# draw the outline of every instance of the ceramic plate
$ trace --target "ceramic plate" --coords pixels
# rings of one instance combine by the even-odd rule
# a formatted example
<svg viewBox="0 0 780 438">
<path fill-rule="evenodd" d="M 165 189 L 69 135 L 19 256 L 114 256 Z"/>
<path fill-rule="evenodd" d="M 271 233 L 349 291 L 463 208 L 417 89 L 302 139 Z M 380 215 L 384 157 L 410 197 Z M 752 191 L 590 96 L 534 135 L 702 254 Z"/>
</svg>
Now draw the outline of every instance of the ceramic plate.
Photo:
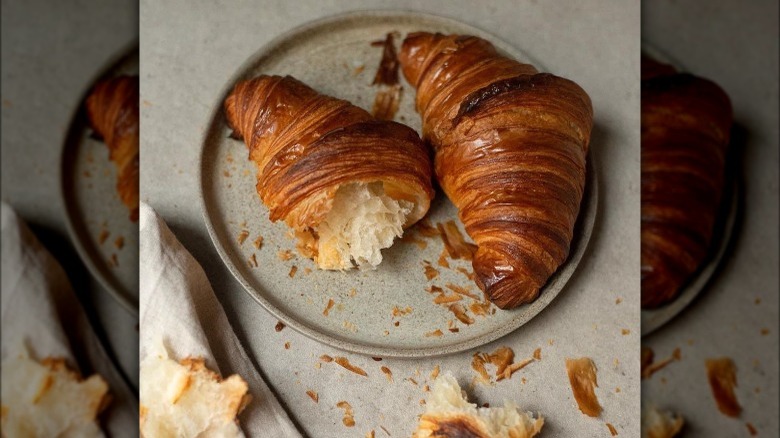
<svg viewBox="0 0 780 438">
<path fill-rule="evenodd" d="M 580 260 L 590 237 L 596 212 L 597 196 L 596 174 L 590 157 L 586 190 L 569 259 L 551 279 L 535 302 L 510 311 L 495 309 L 495 313 L 483 317 L 468 311 L 472 324 L 461 323 L 446 306 L 434 304 L 434 295 L 425 290 L 434 284 L 447 290 L 447 284 L 468 288 L 472 294 L 481 298 L 482 292 L 459 268 L 471 272 L 470 261 L 451 261 L 451 270 L 436 265 L 444 246 L 438 238 L 417 237 L 417 242 L 401 241 L 383 252 L 384 260 L 377 270 L 343 272 L 317 271 L 312 261 L 296 256 L 289 260 L 282 260 L 287 251 L 296 255 L 287 227 L 281 223 L 272 223 L 255 190 L 256 176 L 243 142 L 230 139 L 221 104 L 236 81 L 262 74 L 292 75 L 323 93 L 345 99 L 370 111 L 377 91 L 371 84 L 381 57 L 382 48 L 370 45 L 390 32 L 399 32 L 398 46 L 406 33 L 420 30 L 477 35 L 491 41 L 502 51 L 517 59 L 531 62 L 541 68 L 530 56 L 475 28 L 447 19 L 414 13 L 360 12 L 313 22 L 279 37 L 253 55 L 225 85 L 221 96 L 216 96 L 211 122 L 204 140 L 201 162 L 201 177 L 204 217 L 211 237 L 222 259 L 235 277 L 255 300 L 287 325 L 318 341 L 346 350 L 376 356 L 414 357 L 447 354 L 472 348 L 490 342 L 522 326 L 547 306 L 564 287 Z M 415 91 L 404 81 L 401 105 L 395 119 L 420 131 L 420 119 L 413 106 Z M 451 220 L 458 222 L 456 209 L 439 190 L 427 217 L 434 224 Z M 439 271 L 438 277 L 429 282 L 424 272 L 426 261 Z M 261 235 L 264 243 L 258 250 L 254 242 Z M 465 298 L 460 302 L 468 307 L 472 300 Z"/>
<path fill-rule="evenodd" d="M 70 236 L 80 256 L 92 274 L 123 306 L 134 314 L 138 313 L 139 272 L 138 267 L 138 223 L 130 221 L 128 210 L 121 201 L 116 190 L 116 169 L 114 163 L 110 161 L 108 148 L 103 142 L 93 139 L 83 104 L 94 83 L 105 77 L 123 74 L 138 74 L 138 50 L 136 46 L 129 50 L 125 51 L 101 70 L 85 92 L 74 113 L 65 143 L 62 158 L 62 193 Z"/>
<path fill-rule="evenodd" d="M 661 307 L 650 310 L 641 310 L 641 333 L 643 337 L 657 330 L 672 320 L 689 305 L 706 286 L 722 260 L 729 244 L 738 212 L 739 200 L 739 192 L 736 178 L 734 174 L 735 169 L 727 169 L 726 178 L 726 188 L 724 192 L 719 215 L 719 220 L 716 225 L 710 254 L 696 274 L 683 289 L 675 300 Z M 679 72 L 686 70 L 662 51 L 643 42 L 642 50 L 650 56 L 659 61 L 674 66 Z"/>
</svg>

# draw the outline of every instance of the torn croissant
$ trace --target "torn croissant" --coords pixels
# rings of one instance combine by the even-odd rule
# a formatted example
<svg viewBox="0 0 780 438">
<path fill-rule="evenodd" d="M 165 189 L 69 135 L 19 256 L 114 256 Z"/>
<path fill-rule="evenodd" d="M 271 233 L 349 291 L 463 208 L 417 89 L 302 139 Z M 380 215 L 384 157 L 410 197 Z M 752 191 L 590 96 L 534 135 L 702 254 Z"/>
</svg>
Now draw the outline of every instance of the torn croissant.
<svg viewBox="0 0 780 438">
<path fill-rule="evenodd" d="M 684 420 L 680 415 L 667 411 L 660 411 L 652 406 L 643 410 L 642 417 L 642 438 L 672 438 L 678 435 L 684 426 Z"/>
<path fill-rule="evenodd" d="M 164 346 L 160 345 L 159 350 L 146 357 L 141 363 L 140 410 L 140 432 L 142 437 L 194 437 L 198 436 L 243 437 L 243 433 L 239 427 L 236 417 L 251 400 L 246 382 L 239 375 L 233 375 L 225 379 L 206 367 L 203 359 L 188 358 L 178 362 L 170 358 Z"/>
<path fill-rule="evenodd" d="M 137 76 L 120 76 L 99 82 L 94 88 L 86 101 L 87 114 L 91 125 L 97 135 L 102 138 L 108 147 L 110 160 L 114 162 L 117 170 L 117 191 L 121 200 L 130 211 L 130 219 L 136 222 L 138 218 L 139 192 L 139 80 Z"/>
<path fill-rule="evenodd" d="M 522 412 L 516 404 L 510 401 L 506 401 L 504 407 L 479 408 L 474 404 L 468 403 L 466 396 L 451 373 L 447 372 L 437 377 L 432 390 L 426 402 L 426 412 L 421 416 L 417 430 L 413 434 L 413 438 L 444 438 L 457 437 L 480 438 L 530 438 L 536 436 L 542 429 L 545 420 L 540 416 L 534 419 L 532 412 Z"/>
<path fill-rule="evenodd" d="M 728 96 L 713 82 L 687 74 L 676 73 L 673 69 L 644 56 L 641 104 L 641 218 L 641 302 L 643 308 L 655 308 L 674 299 L 707 257 L 711 242 L 724 186 L 725 159 L 732 121 L 732 111 Z"/>
<path fill-rule="evenodd" d="M 489 42 L 473 36 L 421 33 L 410 34 L 403 43 L 400 59 L 405 77 L 417 90 L 416 107 L 422 118 L 423 137 L 435 147 L 435 173 L 442 188 L 458 210 L 467 232 L 478 246 L 473 262 L 477 283 L 497 306 L 506 309 L 536 300 L 541 288 L 567 257 L 585 186 L 586 158 L 592 125 L 592 108 L 588 95 L 573 81 L 537 71 L 535 67 L 501 56 Z"/>
<path fill-rule="evenodd" d="M 225 102 L 225 114 L 235 136 L 243 138 L 249 150 L 249 158 L 257 167 L 257 190 L 264 204 L 269 208 L 271 221 L 282 220 L 295 230 L 300 242 L 307 248 L 321 269 L 349 270 L 355 264 L 361 267 L 376 267 L 382 260 L 381 249 L 391 246 L 395 238 L 402 236 L 403 230 L 421 219 L 428 210 L 433 194 L 431 183 L 431 163 L 426 148 L 414 130 L 395 122 L 375 120 L 368 112 L 347 102 L 321 94 L 292 77 L 260 76 L 237 84 Z"/>
<path fill-rule="evenodd" d="M 97 416 L 108 404 L 110 400 L 107 383 L 97 373 L 84 380 L 79 374 L 68 367 L 64 359 L 50 358 L 39 362 L 25 354 L 2 361 L 2 415 L 1 428 L 3 437 L 102 437 L 103 433 L 100 429 Z"/>
</svg>

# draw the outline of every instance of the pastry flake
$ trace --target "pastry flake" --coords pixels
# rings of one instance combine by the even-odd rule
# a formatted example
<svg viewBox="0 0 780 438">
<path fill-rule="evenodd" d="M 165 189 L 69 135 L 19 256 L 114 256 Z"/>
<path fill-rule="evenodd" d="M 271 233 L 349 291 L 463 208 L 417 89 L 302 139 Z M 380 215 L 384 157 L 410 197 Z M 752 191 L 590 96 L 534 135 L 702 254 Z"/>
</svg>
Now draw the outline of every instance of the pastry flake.
<svg viewBox="0 0 780 438">
<path fill-rule="evenodd" d="M 591 417 L 598 417 L 602 410 L 602 408 L 595 393 L 595 389 L 598 385 L 597 380 L 597 370 L 594 362 L 587 357 L 576 359 L 566 359 L 566 368 L 574 397 L 582 413 Z"/>
<path fill-rule="evenodd" d="M 727 416 L 737 418 L 740 414 L 742 409 L 736 397 L 735 390 L 737 385 L 736 372 L 736 366 L 730 358 L 718 358 L 716 359 L 709 359 L 705 362 L 708 380 L 719 411 Z"/>
</svg>

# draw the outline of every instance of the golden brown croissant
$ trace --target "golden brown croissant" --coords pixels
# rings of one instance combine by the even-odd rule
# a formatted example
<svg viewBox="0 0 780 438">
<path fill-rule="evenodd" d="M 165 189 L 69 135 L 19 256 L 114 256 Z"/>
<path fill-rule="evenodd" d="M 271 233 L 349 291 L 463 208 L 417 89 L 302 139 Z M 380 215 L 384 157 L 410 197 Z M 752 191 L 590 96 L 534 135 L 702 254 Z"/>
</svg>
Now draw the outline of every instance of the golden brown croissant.
<svg viewBox="0 0 780 438">
<path fill-rule="evenodd" d="M 139 192 L 139 81 L 137 76 L 121 76 L 99 82 L 88 97 L 86 101 L 87 114 L 93 129 L 104 141 L 109 149 L 109 157 L 115 164 L 117 171 L 117 190 L 120 198 L 130 211 L 130 219 L 136 222 L 138 218 Z"/>
<path fill-rule="evenodd" d="M 413 33 L 403 43 L 400 59 L 405 77 L 417 90 L 416 107 L 422 117 L 424 138 L 435 147 L 435 172 L 441 186 L 458 209 L 466 230 L 478 246 L 473 262 L 477 283 L 499 307 L 506 309 L 534 300 L 550 276 L 567 258 L 585 185 L 586 157 L 592 125 L 592 110 L 589 96 L 574 82 L 538 71 L 532 66 L 501 56 L 488 41 L 471 36 Z"/>
<path fill-rule="evenodd" d="M 653 308 L 672 300 L 707 256 L 724 185 L 725 157 L 732 119 L 729 97 L 713 82 L 687 74 L 672 74 L 668 67 L 663 74 L 645 75 L 650 78 L 642 81 L 641 110 L 642 135 L 641 188 L 641 291 L 643 308 Z"/>
<path fill-rule="evenodd" d="M 414 130 L 398 123 L 376 120 L 364 110 L 345 101 L 320 94 L 292 77 L 261 76 L 237 84 L 224 103 L 227 120 L 235 135 L 244 139 L 249 151 L 249 159 L 257 165 L 257 191 L 270 212 L 271 221 L 282 219 L 297 232 L 299 238 L 322 269 L 347 269 L 352 267 L 352 260 L 360 266 L 375 266 L 381 262 L 381 249 L 392 245 L 393 239 L 426 214 L 432 198 L 431 164 L 427 149 Z"/>
</svg>

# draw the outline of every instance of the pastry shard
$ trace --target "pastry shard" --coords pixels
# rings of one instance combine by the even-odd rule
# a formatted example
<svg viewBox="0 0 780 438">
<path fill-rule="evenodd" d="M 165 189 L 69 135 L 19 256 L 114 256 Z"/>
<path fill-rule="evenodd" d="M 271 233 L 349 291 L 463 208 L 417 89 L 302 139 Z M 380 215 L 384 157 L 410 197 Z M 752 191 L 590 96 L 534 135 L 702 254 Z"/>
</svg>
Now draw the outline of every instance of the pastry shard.
<svg viewBox="0 0 780 438">
<path fill-rule="evenodd" d="M 641 141 L 641 299 L 643 308 L 655 308 L 673 300 L 705 260 L 709 251 L 724 186 L 725 158 L 732 121 L 732 111 L 728 96 L 715 83 L 687 74 L 677 74 L 669 67 L 644 57 L 641 104 L 642 136 Z"/>
<path fill-rule="evenodd" d="M 71 436 L 76 437 L 100 437 L 104 436 L 98 424 L 97 416 L 108 404 L 110 400 L 107 383 L 97 374 L 85 379 L 68 367 L 64 359 L 52 358 L 44 359 L 40 363 L 25 355 L 4 360 L 2 364 L 2 416 L 1 425 L 3 437 L 21 437 L 25 436 L 42 437 Z"/>
<path fill-rule="evenodd" d="M 715 359 L 709 359 L 705 362 L 708 380 L 719 411 L 724 415 L 735 418 L 739 417 L 742 409 L 736 397 L 735 390 L 737 384 L 736 371 L 736 367 L 733 361 L 729 358 L 719 358 Z"/>
<path fill-rule="evenodd" d="M 655 407 L 651 407 L 644 410 L 642 416 L 642 438 L 672 438 L 678 435 L 684 425 L 684 421 L 682 417 L 673 413 L 664 411 L 658 411 Z"/>
<path fill-rule="evenodd" d="M 586 158 L 592 125 L 592 108 L 588 95 L 574 82 L 547 73 L 538 73 L 535 67 L 501 56 L 489 42 L 473 36 L 445 35 L 419 32 L 406 37 L 399 57 L 405 78 L 417 89 L 416 108 L 422 118 L 423 136 L 435 149 L 435 173 L 442 188 L 456 206 L 467 233 L 479 247 L 472 261 L 477 283 L 498 307 L 508 309 L 535 300 L 543 286 L 568 256 L 574 228 L 584 191 L 586 172 Z"/>
<path fill-rule="evenodd" d="M 520 411 L 517 405 L 510 401 L 506 401 L 504 407 L 479 408 L 474 404 L 468 402 L 464 393 L 453 376 L 448 372 L 437 377 L 434 383 L 433 388 L 426 402 L 426 412 L 422 415 L 417 430 L 413 433 L 413 438 L 448 438 L 453 437 L 476 438 L 530 438 L 536 436 L 542 429 L 545 420 L 540 416 L 534 419 L 532 413 Z"/>
<path fill-rule="evenodd" d="M 140 411 L 140 428 L 142 437 L 192 437 L 201 436 L 244 437 L 236 418 L 251 399 L 248 393 L 248 385 L 239 375 L 233 375 L 224 379 L 206 367 L 203 359 L 188 358 L 178 362 L 168 357 L 166 349 L 161 345 L 159 351 L 149 355 L 141 362 Z"/>
<path fill-rule="evenodd" d="M 566 368 L 574 397 L 582 413 L 591 417 L 598 417 L 602 410 L 602 408 L 595 393 L 595 389 L 598 385 L 597 380 L 597 370 L 594 362 L 588 356 L 576 359 L 566 359 Z"/>
<path fill-rule="evenodd" d="M 139 191 L 139 80 L 137 76 L 120 76 L 99 82 L 88 97 L 86 101 L 87 114 L 91 125 L 97 135 L 103 139 L 109 149 L 109 159 L 115 163 L 117 171 L 117 191 L 121 200 L 130 211 L 130 219 L 134 222 L 138 220 Z"/>
<path fill-rule="evenodd" d="M 382 260 L 381 249 L 389 247 L 404 230 L 422 218 L 428 210 L 433 194 L 431 183 L 431 164 L 427 149 L 414 130 L 398 123 L 376 120 L 364 110 L 345 101 L 323 95 L 291 77 L 261 76 L 237 84 L 226 100 L 224 105 L 228 123 L 238 138 L 243 138 L 249 150 L 249 158 L 257 167 L 257 190 L 264 204 L 269 208 L 271 221 L 283 220 L 302 239 L 320 268 L 342 270 L 352 268 L 354 263 L 361 267 L 376 267 Z"/>
</svg>

